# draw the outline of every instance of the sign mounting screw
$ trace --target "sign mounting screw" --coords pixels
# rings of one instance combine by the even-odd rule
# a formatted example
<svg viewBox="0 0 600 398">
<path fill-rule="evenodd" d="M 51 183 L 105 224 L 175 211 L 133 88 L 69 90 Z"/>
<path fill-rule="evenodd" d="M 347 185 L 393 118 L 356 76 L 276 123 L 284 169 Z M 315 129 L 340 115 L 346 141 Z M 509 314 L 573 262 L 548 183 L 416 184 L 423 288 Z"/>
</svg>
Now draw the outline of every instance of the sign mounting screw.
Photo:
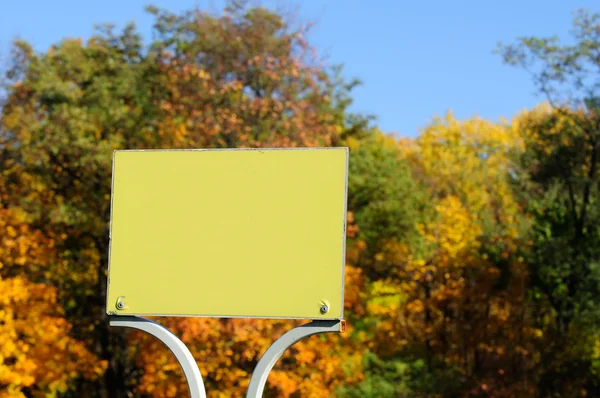
<svg viewBox="0 0 600 398">
<path fill-rule="evenodd" d="M 119 298 L 117 301 L 116 306 L 117 309 L 121 310 L 125 309 L 125 302 L 121 299 L 123 298 Z"/>
<path fill-rule="evenodd" d="M 325 314 L 329 311 L 329 307 L 325 304 L 323 304 L 322 306 L 321 304 L 320 310 L 321 314 Z"/>
</svg>

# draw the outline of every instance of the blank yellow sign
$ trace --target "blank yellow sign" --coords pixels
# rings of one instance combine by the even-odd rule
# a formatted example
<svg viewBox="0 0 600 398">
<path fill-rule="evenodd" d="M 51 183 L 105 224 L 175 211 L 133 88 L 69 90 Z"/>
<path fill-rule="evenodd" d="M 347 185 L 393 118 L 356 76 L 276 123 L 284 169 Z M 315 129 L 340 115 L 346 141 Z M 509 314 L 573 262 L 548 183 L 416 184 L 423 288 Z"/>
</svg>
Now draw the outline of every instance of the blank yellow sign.
<svg viewBox="0 0 600 398">
<path fill-rule="evenodd" d="M 108 282 L 107 313 L 119 315 L 162 315 L 318 319 L 341 319 L 343 315 L 343 278 L 344 270 L 348 152 L 346 148 L 303 149 L 178 150 L 138 151 L 118 151 L 114 152 L 111 221 L 111 243 Z"/>
</svg>

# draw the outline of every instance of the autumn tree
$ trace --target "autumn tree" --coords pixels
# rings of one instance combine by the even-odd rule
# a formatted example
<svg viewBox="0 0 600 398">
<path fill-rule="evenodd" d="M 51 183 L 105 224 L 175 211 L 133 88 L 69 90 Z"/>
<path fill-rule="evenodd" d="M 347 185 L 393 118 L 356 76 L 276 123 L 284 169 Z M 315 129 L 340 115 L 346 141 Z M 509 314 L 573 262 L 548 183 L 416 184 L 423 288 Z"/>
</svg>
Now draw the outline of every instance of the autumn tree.
<svg viewBox="0 0 600 398">
<path fill-rule="evenodd" d="M 171 144 L 177 146 L 228 147 L 287 146 L 327 146 L 339 144 L 341 133 L 353 127 L 346 124 L 347 91 L 353 87 L 354 82 L 347 83 L 340 79 L 337 68 L 326 70 L 312 55 L 313 51 L 306 38 L 306 27 L 292 30 L 282 17 L 262 8 L 244 9 L 234 3 L 219 17 L 195 10 L 179 15 L 153 8 L 148 9 L 157 19 L 155 27 L 158 38 L 151 47 L 150 52 L 157 59 L 162 85 L 165 89 L 157 99 L 161 112 L 157 135 L 169 135 L 177 140 Z"/>
<path fill-rule="evenodd" d="M 107 367 L 101 379 L 79 378 L 75 384 L 78 396 L 124 397 L 136 390 L 157 395 L 167 394 L 152 374 L 157 374 L 172 383 L 179 375 L 168 375 L 170 367 L 163 367 L 165 350 L 141 351 L 121 330 L 111 330 L 104 315 L 112 150 L 127 148 L 172 148 L 336 145 L 359 129 L 363 119 L 349 116 L 347 109 L 352 82 L 346 83 L 335 70 L 317 63 L 301 29 L 292 29 L 280 15 L 262 8 L 251 8 L 232 1 L 219 16 L 196 9 L 178 15 L 150 7 L 155 18 L 154 41 L 147 48 L 132 24 L 119 33 L 107 25 L 85 43 L 76 39 L 65 40 L 38 54 L 28 43 L 20 41 L 14 45 L 13 62 L 7 73 L 6 98 L 1 112 L 3 161 L 11 164 L 4 171 L 5 193 L 2 206 L 26 213 L 27 226 L 47 236 L 57 236 L 44 284 L 56 288 L 56 307 L 40 307 L 38 311 L 62 310 L 71 326 L 70 335 L 98 358 L 95 370 Z M 244 358 L 243 373 L 231 373 L 236 378 L 223 380 L 224 363 L 206 360 L 205 381 L 234 396 L 267 340 L 292 324 L 265 322 L 219 322 L 212 337 L 206 335 L 212 321 L 196 320 L 185 323 L 169 323 L 191 346 L 201 364 L 208 354 L 228 360 Z M 325 391 L 345 379 L 325 358 L 320 362 L 331 375 L 322 380 L 303 381 L 292 374 L 275 372 L 269 385 L 280 393 Z M 324 358 L 327 351 L 307 341 L 307 353 L 284 368 L 307 372 L 310 358 Z M 207 350 L 205 338 L 223 343 Z M 228 338 L 240 332 L 236 345 L 228 345 Z M 175 383 L 176 389 L 168 394 L 181 394 L 180 384 Z"/>
<path fill-rule="evenodd" d="M 352 211 L 359 230 L 356 237 L 352 237 L 352 242 L 364 248 L 356 262 L 369 277 L 376 279 L 387 276 L 397 271 L 381 260 L 387 246 L 398 245 L 415 248 L 422 243 L 416 226 L 433 213 L 430 204 L 430 199 L 424 189 L 413 179 L 409 165 L 403 157 L 397 142 L 392 136 L 387 136 L 375 129 L 359 138 L 352 137 L 344 141 L 350 149 L 348 208 Z"/>
<path fill-rule="evenodd" d="M 597 71 L 600 66 L 600 13 L 592 13 L 583 9 L 575 13 L 572 32 L 574 44 L 561 45 L 557 37 L 547 38 L 526 37 L 520 38 L 517 44 L 498 47 L 506 64 L 520 67 L 529 71 L 540 93 L 544 95 L 552 107 L 564 119 L 563 126 L 568 127 L 557 134 L 564 137 L 564 143 L 570 142 L 572 150 L 580 151 L 579 165 L 574 164 L 572 168 L 584 167 L 582 171 L 576 169 L 577 175 L 571 172 L 571 167 L 564 173 L 558 177 L 563 179 L 570 194 L 570 208 L 573 212 L 575 232 L 580 239 L 585 233 L 585 229 L 589 225 L 588 214 L 591 204 L 592 195 L 597 187 L 598 164 L 600 160 L 600 123 L 598 115 L 600 111 L 600 82 Z M 549 164 L 558 160 L 575 161 L 573 153 L 564 153 L 568 151 L 564 147 L 545 159 Z M 551 155 L 552 149 L 548 148 L 546 153 Z M 549 170 L 553 165 L 548 165 Z"/>
<path fill-rule="evenodd" d="M 359 270 L 366 282 L 361 287 L 359 304 L 345 314 L 354 328 L 352 340 L 359 342 L 359 346 L 353 349 L 361 354 L 364 377 L 357 381 L 348 380 L 335 391 L 341 396 L 390 397 L 410 395 L 416 391 L 414 377 L 425 372 L 425 367 L 416 362 L 392 355 L 393 350 L 381 350 L 382 345 L 395 346 L 397 337 L 382 318 L 399 310 L 405 302 L 405 284 L 398 276 L 404 266 L 422 246 L 423 239 L 418 230 L 418 224 L 427 220 L 433 215 L 430 198 L 423 186 L 413 178 L 408 162 L 404 159 L 396 139 L 392 136 L 387 136 L 375 129 L 365 131 L 358 137 L 349 138 L 345 142 L 350 149 L 348 208 L 352 211 L 352 235 L 348 237 L 347 269 Z"/>
<path fill-rule="evenodd" d="M 596 298 L 600 292 L 598 216 L 600 151 L 600 123 L 598 81 L 600 41 L 600 14 L 580 9 L 574 16 L 571 44 L 562 44 L 557 37 L 547 38 L 523 37 L 516 44 L 499 47 L 505 62 L 529 71 L 538 90 L 548 101 L 550 108 L 541 108 L 517 120 L 525 141 L 525 152 L 517 158 L 523 171 L 515 179 L 516 190 L 534 220 L 534 227 L 531 234 L 533 246 L 529 260 L 532 278 L 532 294 L 540 315 L 545 314 L 553 321 L 541 325 L 549 334 L 544 359 L 545 367 L 540 377 L 543 394 L 560 394 L 573 397 L 580 390 L 598 393 L 598 384 L 595 377 L 593 347 L 600 324 L 599 311 Z"/>
<path fill-rule="evenodd" d="M 409 348 L 417 343 L 432 372 L 438 372 L 449 388 L 459 379 L 461 394 L 484 393 L 488 389 L 501 396 L 522 395 L 511 383 L 523 373 L 521 355 L 528 333 L 523 321 L 526 270 L 518 251 L 519 244 L 526 229 L 526 222 L 521 216 L 521 207 L 514 198 L 509 177 L 514 166 L 511 154 L 519 151 L 522 145 L 518 132 L 506 123 L 494 123 L 475 118 L 460 122 L 449 113 L 445 118 L 437 118 L 412 142 L 404 142 L 404 154 L 412 164 L 415 175 L 427 185 L 436 205 L 437 219 L 420 225 L 420 231 L 429 243 L 427 252 L 406 265 L 404 272 L 411 282 L 408 301 L 397 321 Z M 498 379 L 498 371 L 505 376 Z"/>
<path fill-rule="evenodd" d="M 73 390 L 74 383 L 79 378 L 94 380 L 103 373 L 106 366 L 105 362 L 99 360 L 79 341 L 70 336 L 71 324 L 64 316 L 64 312 L 59 303 L 57 289 L 48 283 L 51 262 L 56 261 L 53 257 L 53 246 L 60 237 L 52 238 L 45 236 L 38 230 L 32 230 L 27 222 L 25 214 L 16 210 L 2 208 L 0 215 L 0 288 L 2 294 L 0 301 L 0 397 L 52 396 Z"/>
</svg>

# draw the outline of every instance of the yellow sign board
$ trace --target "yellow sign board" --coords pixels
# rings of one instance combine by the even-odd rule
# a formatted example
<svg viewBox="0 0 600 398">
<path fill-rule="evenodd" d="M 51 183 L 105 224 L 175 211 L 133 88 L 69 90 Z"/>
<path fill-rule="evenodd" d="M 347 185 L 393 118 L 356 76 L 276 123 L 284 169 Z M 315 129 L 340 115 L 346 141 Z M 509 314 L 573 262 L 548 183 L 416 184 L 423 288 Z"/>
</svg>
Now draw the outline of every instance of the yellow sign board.
<svg viewBox="0 0 600 398">
<path fill-rule="evenodd" d="M 343 300 L 348 152 L 346 148 L 296 149 L 162 150 L 114 151 L 107 313 L 118 315 L 161 315 L 314 319 L 343 319 Z"/>
</svg>

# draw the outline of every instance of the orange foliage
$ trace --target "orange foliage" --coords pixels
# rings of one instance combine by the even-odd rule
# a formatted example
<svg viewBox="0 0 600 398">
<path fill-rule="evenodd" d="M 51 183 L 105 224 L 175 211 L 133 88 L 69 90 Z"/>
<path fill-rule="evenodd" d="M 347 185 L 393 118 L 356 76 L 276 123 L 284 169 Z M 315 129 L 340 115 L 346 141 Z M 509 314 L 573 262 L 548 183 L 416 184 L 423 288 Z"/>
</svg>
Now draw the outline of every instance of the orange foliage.
<svg viewBox="0 0 600 398">
<path fill-rule="evenodd" d="M 158 129 L 158 135 L 169 140 L 169 146 L 182 148 L 197 147 L 284 147 L 329 146 L 339 141 L 340 126 L 336 125 L 331 115 L 322 114 L 317 107 L 332 101 L 318 91 L 318 82 L 312 70 L 293 59 L 257 55 L 238 67 L 243 71 L 259 66 L 264 74 L 262 83 L 278 93 L 270 96 L 248 95 L 248 87 L 242 76 L 231 80 L 212 75 L 187 59 L 165 54 L 161 66 L 164 85 L 170 88 L 170 96 L 160 101 L 162 115 Z M 292 100 L 296 89 L 280 83 L 302 74 L 297 78 L 307 82 L 308 89 L 314 91 L 313 99 Z M 227 107 L 214 107 L 214 103 L 228 103 Z"/>
<path fill-rule="evenodd" d="M 38 231 L 33 231 L 15 212 L 5 209 L 0 211 L 0 257 L 3 261 L 0 265 L 0 290 L 3 294 L 0 298 L 0 386 L 4 390 L 0 395 L 4 397 L 26 397 L 22 389 L 27 388 L 35 396 L 45 396 L 68 391 L 71 382 L 79 377 L 94 379 L 103 372 L 106 364 L 97 361 L 82 343 L 69 336 L 71 325 L 64 319 L 62 308 L 57 301 L 57 291 L 53 287 L 43 283 L 35 283 L 17 274 L 16 268 L 26 267 L 32 277 L 43 276 L 44 268 L 52 258 L 53 240 L 45 237 Z"/>
</svg>

